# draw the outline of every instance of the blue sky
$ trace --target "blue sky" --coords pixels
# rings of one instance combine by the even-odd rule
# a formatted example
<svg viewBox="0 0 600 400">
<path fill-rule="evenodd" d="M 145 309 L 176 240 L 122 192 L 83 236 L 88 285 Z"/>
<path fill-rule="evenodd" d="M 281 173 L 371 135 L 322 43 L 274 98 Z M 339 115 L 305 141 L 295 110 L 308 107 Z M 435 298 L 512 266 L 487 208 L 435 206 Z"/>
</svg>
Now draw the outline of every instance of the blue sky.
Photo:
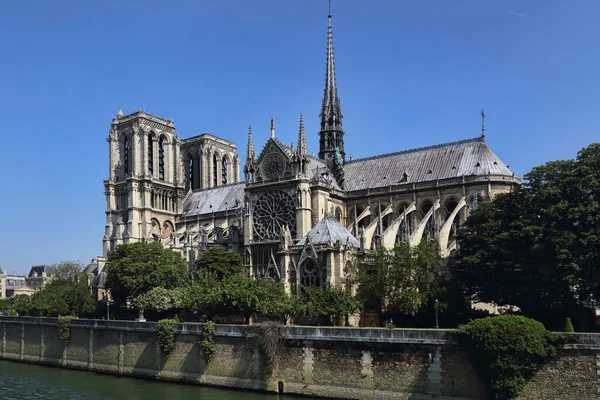
<svg viewBox="0 0 600 400">
<path fill-rule="evenodd" d="M 324 82 L 327 0 L 129 1 L 0 1 L 0 108 L 3 122 L 1 167 L 3 183 L 0 198 L 3 228 L 0 232 L 0 267 L 23 274 L 34 264 L 76 260 L 86 263 L 101 252 L 105 203 L 102 180 L 108 176 L 107 136 L 110 122 L 120 107 L 127 114 L 143 107 L 146 111 L 173 120 L 182 139 L 206 131 L 236 142 L 240 153 L 245 154 L 247 126 L 252 125 L 257 148 L 269 137 L 269 118 L 275 117 L 277 137 L 289 144 L 297 137 L 299 113 L 304 113 L 310 151 L 318 151 L 318 115 Z M 337 79 L 345 119 L 346 151 L 356 158 L 478 136 L 480 132 L 480 109 L 485 106 L 487 143 L 518 176 L 549 160 L 573 158 L 579 149 L 599 139 L 600 111 L 599 36 L 600 2 L 593 0 L 459 0 L 385 1 L 333 0 L 332 7 Z"/>
</svg>

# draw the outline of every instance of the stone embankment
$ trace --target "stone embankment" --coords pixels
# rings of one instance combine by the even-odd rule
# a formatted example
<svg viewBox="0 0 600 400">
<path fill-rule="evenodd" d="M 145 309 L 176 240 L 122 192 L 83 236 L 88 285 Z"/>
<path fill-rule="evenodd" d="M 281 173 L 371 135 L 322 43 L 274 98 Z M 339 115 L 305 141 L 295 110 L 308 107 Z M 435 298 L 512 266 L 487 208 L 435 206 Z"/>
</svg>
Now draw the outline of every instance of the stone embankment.
<svg viewBox="0 0 600 400">
<path fill-rule="evenodd" d="M 163 354 L 157 336 L 155 323 L 80 319 L 71 321 L 69 345 L 64 346 L 60 340 L 58 320 L 53 318 L 0 317 L 1 350 L 0 357 L 4 359 L 122 375 L 226 387 L 348 399 L 485 399 L 485 388 L 468 358 L 466 350 L 458 344 L 447 330 L 338 328 L 316 327 L 287 327 L 282 330 L 284 339 L 276 363 L 270 363 L 260 345 L 255 339 L 256 331 L 237 325 L 217 325 L 214 337 L 216 348 L 210 362 L 206 363 L 201 341 L 204 334 L 203 324 L 175 324 L 175 348 L 167 357 Z M 569 345 L 564 353 L 544 366 L 526 386 L 521 399 L 598 399 L 600 371 L 600 334 L 581 334 L 578 345 Z"/>
</svg>

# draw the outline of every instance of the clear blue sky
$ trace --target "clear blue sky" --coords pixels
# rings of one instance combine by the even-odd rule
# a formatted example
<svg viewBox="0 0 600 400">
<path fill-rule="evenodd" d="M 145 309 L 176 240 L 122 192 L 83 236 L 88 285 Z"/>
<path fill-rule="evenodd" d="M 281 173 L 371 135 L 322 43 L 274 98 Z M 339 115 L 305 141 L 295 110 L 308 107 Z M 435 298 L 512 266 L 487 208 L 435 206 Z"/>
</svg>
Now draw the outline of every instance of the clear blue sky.
<svg viewBox="0 0 600 400">
<path fill-rule="evenodd" d="M 299 114 L 304 112 L 310 151 L 317 151 L 318 115 L 324 81 L 327 0 L 129 1 L 0 1 L 0 111 L 2 127 L 0 265 L 10 272 L 24 273 L 34 264 L 76 259 L 85 263 L 101 253 L 105 203 L 102 180 L 108 176 L 106 136 L 112 119 L 120 107 L 126 113 L 141 109 L 173 120 L 182 139 L 206 131 L 236 142 L 240 153 L 245 155 L 247 126 L 252 124 L 257 148 L 269 137 L 269 118 L 276 118 L 276 134 L 285 144 L 296 140 Z M 347 153 L 361 157 L 477 136 L 480 131 L 480 108 L 485 107 L 488 144 L 519 177 L 535 166 L 553 159 L 573 158 L 579 149 L 600 138 L 600 86 L 598 38 L 600 34 L 600 2 L 596 0 L 461 0 L 385 1 L 333 0 L 333 26 L 338 86 L 343 109 Z"/>
</svg>

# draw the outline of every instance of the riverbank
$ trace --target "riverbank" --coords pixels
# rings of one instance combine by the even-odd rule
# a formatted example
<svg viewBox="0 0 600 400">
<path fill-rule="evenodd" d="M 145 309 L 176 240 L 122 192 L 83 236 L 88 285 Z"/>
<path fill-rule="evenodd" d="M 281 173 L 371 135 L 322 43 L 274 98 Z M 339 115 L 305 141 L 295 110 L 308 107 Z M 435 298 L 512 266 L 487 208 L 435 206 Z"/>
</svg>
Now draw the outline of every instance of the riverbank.
<svg viewBox="0 0 600 400">
<path fill-rule="evenodd" d="M 360 399 L 395 399 L 399 398 L 472 400 L 485 398 L 485 388 L 468 358 L 467 353 L 446 330 L 304 327 L 287 327 L 281 330 L 282 347 L 277 351 L 277 362 L 267 358 L 255 336 L 262 332 L 239 325 L 216 325 L 214 353 L 208 363 L 200 341 L 204 338 L 204 325 L 188 323 L 175 325 L 175 347 L 168 357 L 164 355 L 156 335 L 156 323 L 95 320 L 75 320 L 71 322 L 69 343 L 65 347 L 60 340 L 58 321 L 52 318 L 0 317 L 2 340 L 0 357 L 4 359 L 128 376 L 250 390 L 335 398 Z M 596 399 L 598 391 L 598 374 L 600 370 L 600 336 L 593 334 L 580 335 L 580 344 L 570 347 L 560 360 L 543 368 L 527 386 L 521 398 Z"/>
</svg>

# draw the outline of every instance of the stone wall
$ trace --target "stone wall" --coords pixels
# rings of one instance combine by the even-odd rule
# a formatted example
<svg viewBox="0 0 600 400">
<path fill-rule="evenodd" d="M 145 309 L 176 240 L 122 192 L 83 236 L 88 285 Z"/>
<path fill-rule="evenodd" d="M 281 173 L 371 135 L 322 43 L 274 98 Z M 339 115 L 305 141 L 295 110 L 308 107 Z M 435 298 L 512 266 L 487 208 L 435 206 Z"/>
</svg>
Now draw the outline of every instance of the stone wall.
<svg viewBox="0 0 600 400">
<path fill-rule="evenodd" d="M 269 370 L 264 354 L 244 325 L 216 325 L 216 350 L 210 363 L 206 363 L 200 343 L 203 335 L 203 324 L 177 324 L 175 348 L 169 356 L 165 357 L 156 338 L 156 323 L 94 320 L 72 320 L 69 346 L 63 346 L 59 338 L 58 321 L 52 318 L 0 317 L 1 358 L 114 374 L 227 387 L 349 399 L 486 399 L 485 388 L 469 361 L 466 351 L 445 330 L 374 329 L 291 327 L 285 329 L 283 350 L 274 368 Z M 600 336 L 582 335 L 584 340 L 544 366 L 527 385 L 520 399 L 597 399 L 600 364 Z"/>
</svg>

